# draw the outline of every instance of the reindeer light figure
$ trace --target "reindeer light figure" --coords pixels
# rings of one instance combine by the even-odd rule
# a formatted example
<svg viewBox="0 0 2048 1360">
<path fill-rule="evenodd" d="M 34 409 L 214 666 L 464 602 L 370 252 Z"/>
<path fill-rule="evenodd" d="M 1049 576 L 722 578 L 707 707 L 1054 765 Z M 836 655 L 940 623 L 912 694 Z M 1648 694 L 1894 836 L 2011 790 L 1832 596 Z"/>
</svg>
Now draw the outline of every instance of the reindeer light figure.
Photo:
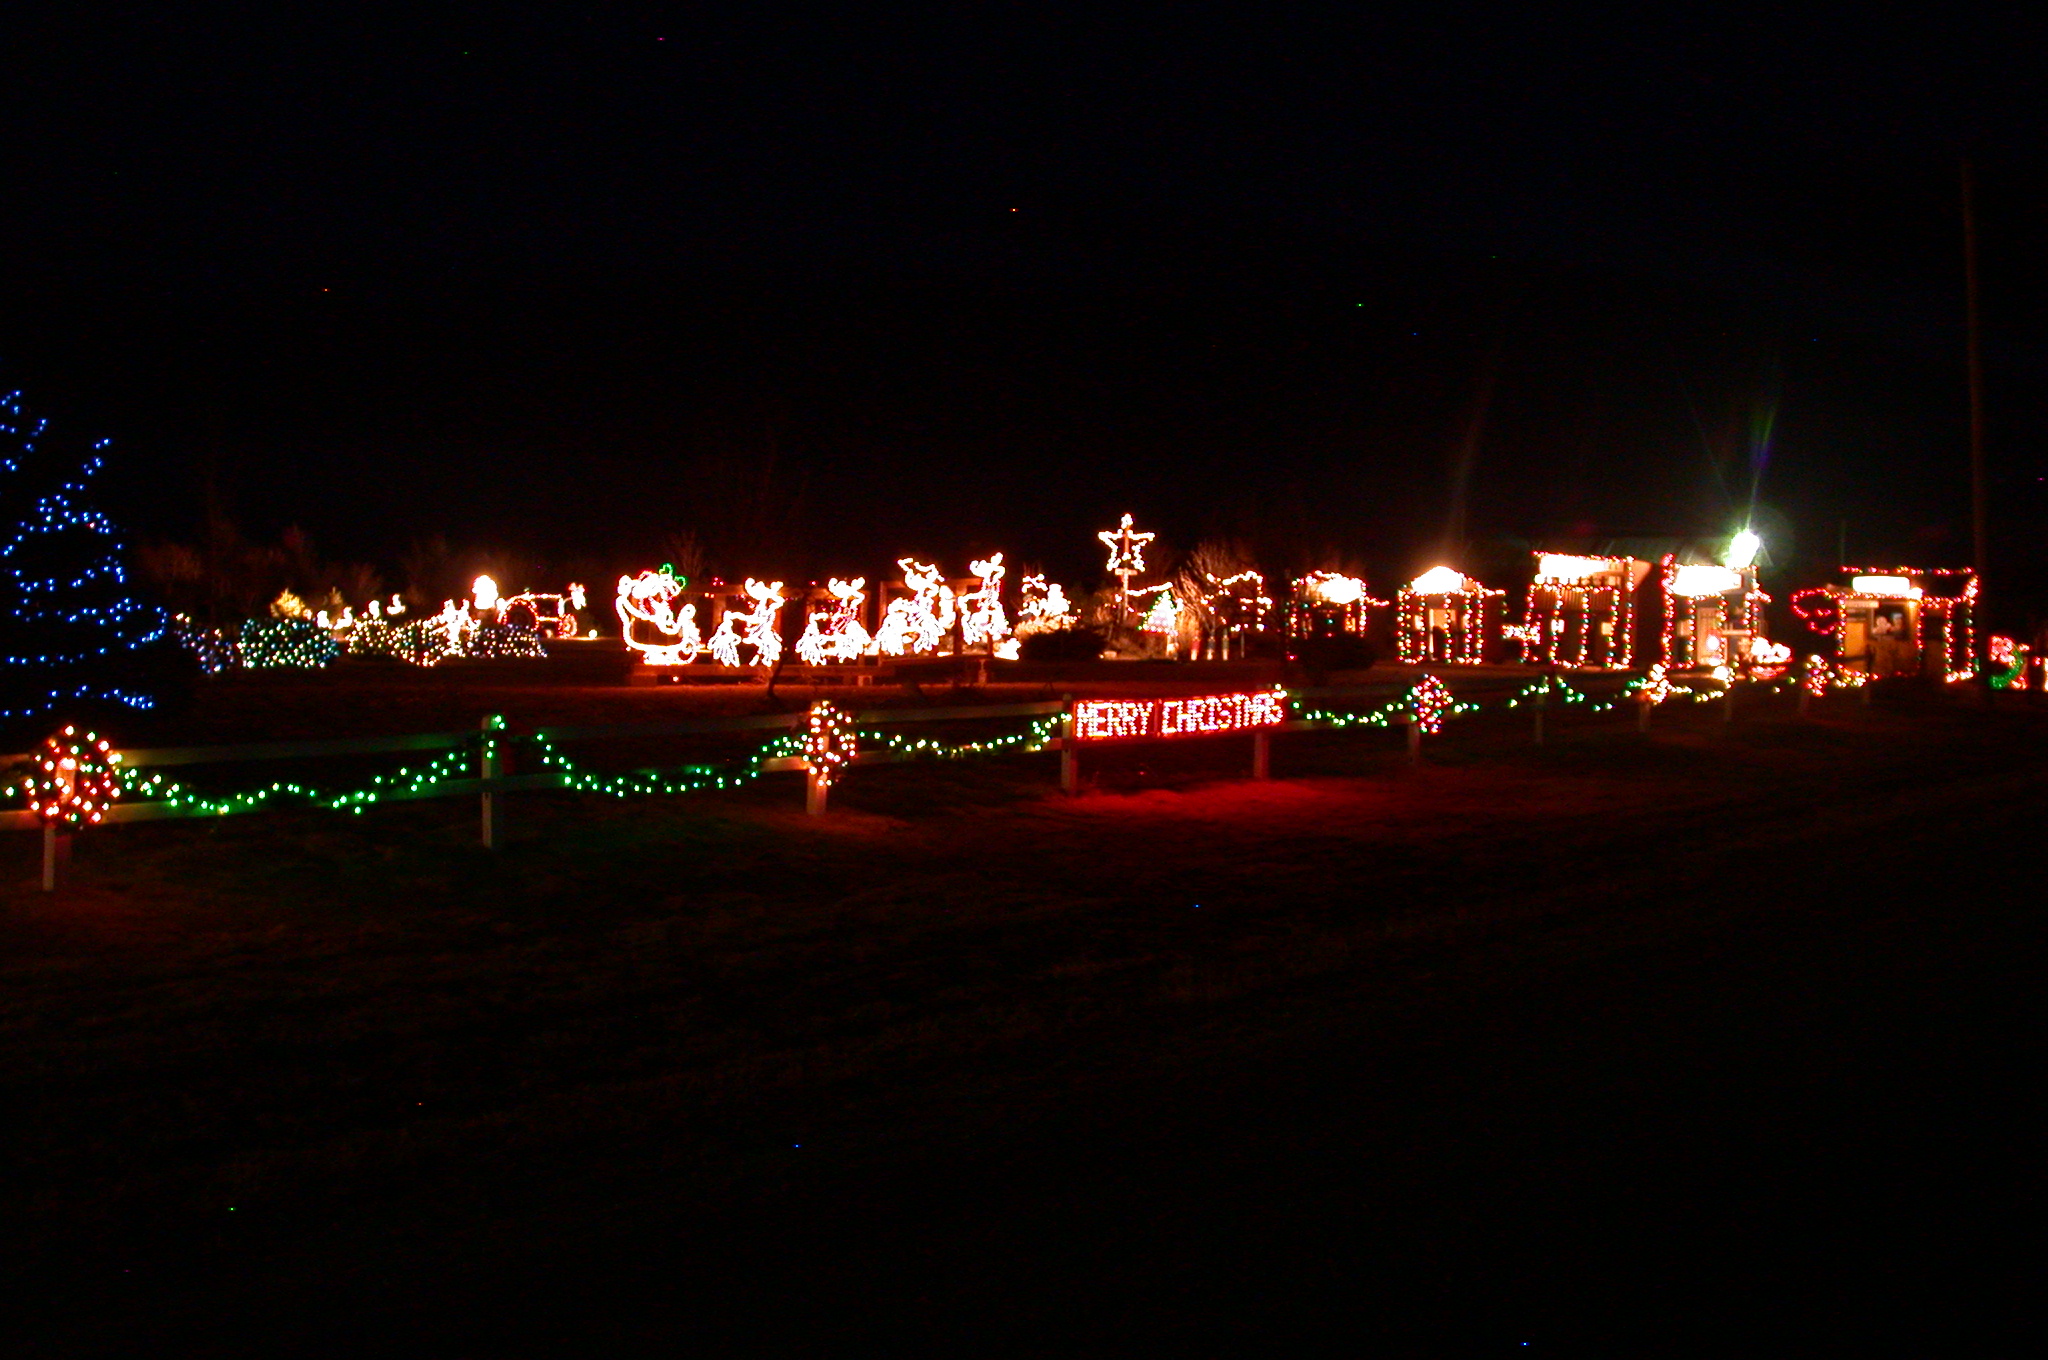
<svg viewBox="0 0 2048 1360">
<path fill-rule="evenodd" d="M 795 648 L 806 665 L 821 665 L 834 660 L 853 660 L 867 653 L 871 644 L 870 636 L 857 617 L 865 597 L 865 577 L 850 581 L 834 578 L 829 581 L 828 589 L 834 598 L 834 607 L 829 613 L 815 612 L 809 615 L 805 632 Z"/>
<path fill-rule="evenodd" d="M 896 656 L 934 651 L 951 630 L 956 617 L 955 596 L 935 565 L 917 563 L 908 557 L 897 562 L 913 595 L 892 601 L 874 639 L 874 649 L 885 655 Z"/>
<path fill-rule="evenodd" d="M 1011 629 L 1000 599 L 1001 584 L 1006 572 L 1002 553 L 996 552 L 989 559 L 973 561 L 969 566 L 981 583 L 977 589 L 958 598 L 963 643 L 968 646 L 986 645 L 993 648 L 1008 637 Z"/>
<path fill-rule="evenodd" d="M 658 571 L 644 571 L 636 577 L 621 576 L 615 605 L 627 646 L 641 653 L 644 664 L 659 666 L 685 665 L 694 661 L 703 644 L 695 618 L 695 605 L 685 604 L 678 610 L 673 606 L 686 585 L 666 565 Z M 650 630 L 663 641 L 650 641 L 643 635 Z M 580 594 L 581 587 L 571 587 Z"/>
<path fill-rule="evenodd" d="M 776 626 L 779 609 L 785 603 L 782 581 L 764 583 L 749 577 L 744 584 L 744 591 L 754 602 L 753 610 L 745 613 L 726 611 L 709 641 L 710 651 L 719 664 L 732 667 L 739 666 L 739 645 L 743 642 L 755 649 L 750 663 L 755 666 L 771 666 L 781 657 L 782 645 Z"/>
</svg>

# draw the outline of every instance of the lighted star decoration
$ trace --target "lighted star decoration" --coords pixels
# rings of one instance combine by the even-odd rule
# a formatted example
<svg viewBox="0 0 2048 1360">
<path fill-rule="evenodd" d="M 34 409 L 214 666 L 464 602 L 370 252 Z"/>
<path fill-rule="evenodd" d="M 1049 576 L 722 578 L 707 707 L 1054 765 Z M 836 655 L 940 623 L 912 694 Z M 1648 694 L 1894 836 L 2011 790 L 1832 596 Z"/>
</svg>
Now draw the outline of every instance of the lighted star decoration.
<svg viewBox="0 0 2048 1360">
<path fill-rule="evenodd" d="M 1119 529 L 1098 531 L 1098 537 L 1110 550 L 1106 570 L 1120 579 L 1120 607 L 1127 606 L 1130 578 L 1146 571 L 1143 555 L 1144 546 L 1156 537 L 1155 533 L 1135 531 L 1133 516 L 1127 513 L 1122 515 Z"/>
</svg>

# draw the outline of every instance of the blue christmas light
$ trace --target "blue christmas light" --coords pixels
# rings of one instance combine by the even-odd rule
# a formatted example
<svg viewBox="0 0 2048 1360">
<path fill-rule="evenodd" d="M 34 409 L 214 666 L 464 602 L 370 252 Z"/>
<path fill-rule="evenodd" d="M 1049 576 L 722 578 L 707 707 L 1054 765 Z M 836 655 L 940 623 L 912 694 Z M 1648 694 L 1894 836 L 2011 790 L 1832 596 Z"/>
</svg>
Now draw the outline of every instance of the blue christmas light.
<svg viewBox="0 0 2048 1360">
<path fill-rule="evenodd" d="M 0 676 L 6 677 L 6 696 L 0 703 L 0 720 L 33 717 L 79 703 L 109 702 L 138 709 L 153 706 L 150 696 L 112 681 L 121 656 L 164 636 L 166 625 L 161 611 L 127 593 L 119 538 L 110 519 L 84 502 L 91 478 L 101 470 L 106 439 L 97 441 L 74 475 L 39 495 L 28 484 L 47 422 L 27 415 L 18 392 L 0 400 L 0 551 Z"/>
</svg>

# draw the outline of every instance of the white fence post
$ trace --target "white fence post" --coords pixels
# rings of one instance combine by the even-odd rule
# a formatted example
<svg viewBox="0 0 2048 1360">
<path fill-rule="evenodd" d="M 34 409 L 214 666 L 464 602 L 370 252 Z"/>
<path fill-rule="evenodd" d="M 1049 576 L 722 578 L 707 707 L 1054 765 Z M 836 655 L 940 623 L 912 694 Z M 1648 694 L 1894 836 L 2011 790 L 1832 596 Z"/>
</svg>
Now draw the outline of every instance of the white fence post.
<svg viewBox="0 0 2048 1360">
<path fill-rule="evenodd" d="M 500 758 L 496 733 L 504 729 L 503 715 L 489 715 L 482 720 L 481 775 L 486 782 L 497 779 L 500 768 Z M 480 796 L 481 842 L 485 849 L 496 849 L 499 829 L 495 815 L 496 810 L 493 790 L 487 784 Z"/>
<path fill-rule="evenodd" d="M 1064 707 L 1061 722 L 1061 746 L 1060 785 L 1062 793 L 1073 794 L 1078 791 L 1079 777 L 1079 760 L 1075 734 L 1074 701 L 1071 695 L 1062 696 Z"/>
<path fill-rule="evenodd" d="M 59 833 L 56 822 L 46 821 L 42 829 L 42 865 L 41 890 L 47 893 L 56 892 L 64 879 L 71 858 L 72 838 L 68 833 Z"/>
</svg>

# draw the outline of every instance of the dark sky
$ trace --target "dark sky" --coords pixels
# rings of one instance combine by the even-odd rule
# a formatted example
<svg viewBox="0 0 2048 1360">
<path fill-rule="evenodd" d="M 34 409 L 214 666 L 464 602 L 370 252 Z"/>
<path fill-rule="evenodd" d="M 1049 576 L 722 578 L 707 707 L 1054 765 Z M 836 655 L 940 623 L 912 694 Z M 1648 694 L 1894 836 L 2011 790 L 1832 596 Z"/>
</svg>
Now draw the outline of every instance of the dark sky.
<svg viewBox="0 0 2048 1360">
<path fill-rule="evenodd" d="M 0 233 L 0 378 L 64 420 L 117 440 L 111 495 L 139 535 L 190 535 L 209 487 L 255 533 L 302 523 L 330 556 L 395 564 L 411 540 L 440 532 L 463 554 L 518 553 L 542 573 L 657 560 L 668 534 L 694 529 L 727 572 L 869 571 L 912 549 L 952 561 L 992 546 L 1078 579 L 1099 567 L 1091 533 L 1128 508 L 1181 546 L 1208 532 L 1252 536 L 1276 555 L 1344 554 L 1387 582 L 1462 538 L 1727 531 L 1745 514 L 1753 473 L 1780 560 L 1830 562 L 1844 532 L 1853 559 L 1959 564 L 1970 556 L 1958 164 L 1977 164 L 1998 563 L 2014 589 L 2048 586 L 2034 538 L 2048 473 L 2047 187 L 2038 6 L 1935 9 L 1919 24 L 1687 6 L 1604 20 L 1433 5 L 1402 18 L 1217 9 L 950 5 L 933 9 L 803 6 L 434 7 L 429 19 L 354 8 L 90 6 L 10 29 Z"/>
</svg>

